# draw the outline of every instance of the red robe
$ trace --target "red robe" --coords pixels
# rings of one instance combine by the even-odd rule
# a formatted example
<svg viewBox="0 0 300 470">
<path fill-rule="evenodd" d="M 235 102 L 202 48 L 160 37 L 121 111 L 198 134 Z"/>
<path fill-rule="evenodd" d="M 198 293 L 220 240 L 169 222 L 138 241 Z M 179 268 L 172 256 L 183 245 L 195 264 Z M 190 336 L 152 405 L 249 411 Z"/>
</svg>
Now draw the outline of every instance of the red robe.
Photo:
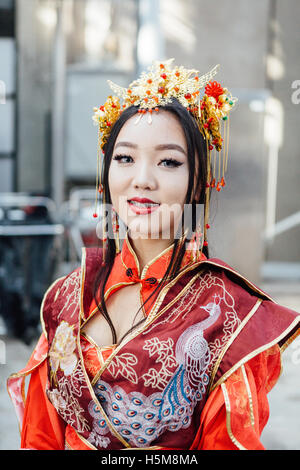
<svg viewBox="0 0 300 470">
<path fill-rule="evenodd" d="M 21 449 L 113 449 L 130 447 L 165 449 L 263 449 L 260 436 L 269 416 L 267 394 L 277 381 L 281 371 L 281 352 L 299 333 L 300 315 L 273 302 L 267 295 L 220 260 L 212 259 L 191 263 L 189 250 L 185 254 L 181 269 L 182 275 L 172 287 L 168 286 L 163 298 L 154 296 L 154 300 L 146 305 L 144 313 L 148 320 L 154 317 L 145 328 L 122 347 L 111 346 L 101 349 L 80 329 L 97 311 L 91 292 L 92 279 L 99 265 L 99 254 L 90 248 L 84 257 L 81 270 L 77 270 L 68 277 L 59 279 L 51 286 L 45 295 L 41 310 L 44 331 L 26 367 L 8 379 L 8 389 L 17 411 L 21 433 Z M 127 238 L 121 252 L 117 256 L 106 286 L 106 296 L 127 285 L 139 282 L 141 286 L 141 300 L 145 300 L 154 287 L 153 279 L 161 279 L 171 256 L 171 247 L 161 253 L 140 272 L 137 258 Z M 118 392 L 127 399 L 135 390 L 141 395 L 147 420 L 151 418 L 152 405 L 146 405 L 151 397 L 163 398 L 170 406 L 160 407 L 154 428 L 144 426 L 142 435 L 136 429 L 142 422 L 133 421 L 130 429 L 127 420 L 120 432 L 118 426 L 124 414 L 117 410 L 115 415 L 108 409 L 118 405 L 109 398 Z M 201 375 L 191 364 L 193 339 L 197 339 L 197 349 L 202 343 L 205 355 L 201 356 Z M 78 400 L 72 395 L 67 405 L 65 391 L 70 385 L 81 386 Z M 107 387 L 110 393 L 93 396 L 97 387 Z M 24 378 L 31 375 L 28 391 L 25 399 Z M 175 415 L 170 422 L 161 415 L 169 410 Z M 75 319 L 74 310 L 80 302 L 80 323 Z M 192 383 L 197 394 L 187 395 Z M 177 438 L 184 428 L 186 441 Z M 136 362 L 143 353 L 142 368 Z M 182 409 L 185 421 L 177 418 Z M 193 309 L 188 305 L 198 296 Z M 194 326 L 207 325 L 199 332 Z M 123 370 L 119 364 L 126 359 L 126 366 Z M 51 307 L 56 301 L 59 305 L 56 311 Z M 72 333 L 78 330 L 78 342 Z M 80 362 L 84 362 L 84 368 L 79 369 Z M 108 402 L 104 408 L 101 399 Z M 190 340 L 190 349 L 185 348 Z"/>
</svg>

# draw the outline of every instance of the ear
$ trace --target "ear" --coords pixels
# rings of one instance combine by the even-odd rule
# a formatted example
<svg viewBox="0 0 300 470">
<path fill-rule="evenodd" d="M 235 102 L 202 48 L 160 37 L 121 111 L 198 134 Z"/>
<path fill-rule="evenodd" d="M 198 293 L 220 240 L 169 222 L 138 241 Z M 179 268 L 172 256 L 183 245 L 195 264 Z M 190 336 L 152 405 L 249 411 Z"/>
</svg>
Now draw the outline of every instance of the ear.
<svg viewBox="0 0 300 470">
<path fill-rule="evenodd" d="M 194 177 L 194 186 L 192 194 L 192 200 L 195 200 L 196 203 L 201 203 L 200 198 L 201 198 L 202 190 L 202 185 L 198 183 L 198 186 L 197 183 L 197 179 L 198 175 L 197 172 L 197 168 L 196 169 Z M 196 164 L 196 168 L 197 166 Z"/>
<path fill-rule="evenodd" d="M 197 189 L 196 187 L 194 193 L 193 198 L 196 202 L 197 203 L 202 203 L 201 199 L 200 201 L 202 190 L 202 186 L 200 185 L 198 185 Z"/>
<path fill-rule="evenodd" d="M 200 199 L 202 190 L 201 185 L 199 185 L 199 183 L 197 187 L 198 172 L 199 170 L 199 166 L 198 155 L 196 151 L 195 153 L 195 164 L 194 181 L 194 185 L 192 193 L 192 201 L 195 201 L 196 203 L 200 203 Z"/>
</svg>

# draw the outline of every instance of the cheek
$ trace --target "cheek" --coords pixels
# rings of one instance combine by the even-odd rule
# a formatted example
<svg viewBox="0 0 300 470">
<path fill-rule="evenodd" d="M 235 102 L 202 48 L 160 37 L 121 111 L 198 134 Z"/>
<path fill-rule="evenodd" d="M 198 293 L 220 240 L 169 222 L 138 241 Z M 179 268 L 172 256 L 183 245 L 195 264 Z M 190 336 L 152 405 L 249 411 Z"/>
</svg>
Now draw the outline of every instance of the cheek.
<svg viewBox="0 0 300 470">
<path fill-rule="evenodd" d="M 118 205 L 118 200 L 120 196 L 123 192 L 125 184 L 124 178 L 122 178 L 119 171 L 116 171 L 114 167 L 113 167 L 109 170 L 108 179 L 108 184 L 109 186 L 112 203 L 113 205 L 117 207 Z"/>
<path fill-rule="evenodd" d="M 169 199 L 172 203 L 182 204 L 184 203 L 187 190 L 188 186 L 188 182 L 189 176 L 187 168 L 181 172 L 177 172 L 165 178 L 162 185 L 161 184 L 162 190 L 166 195 L 166 199 Z"/>
<path fill-rule="evenodd" d="M 128 189 L 127 191 L 128 185 L 125 174 L 123 176 L 119 169 L 111 167 L 109 171 L 108 177 L 108 181 L 111 199 L 112 206 L 116 211 L 121 219 L 126 223 L 128 218 L 127 216 L 128 210 L 127 197 Z"/>
</svg>

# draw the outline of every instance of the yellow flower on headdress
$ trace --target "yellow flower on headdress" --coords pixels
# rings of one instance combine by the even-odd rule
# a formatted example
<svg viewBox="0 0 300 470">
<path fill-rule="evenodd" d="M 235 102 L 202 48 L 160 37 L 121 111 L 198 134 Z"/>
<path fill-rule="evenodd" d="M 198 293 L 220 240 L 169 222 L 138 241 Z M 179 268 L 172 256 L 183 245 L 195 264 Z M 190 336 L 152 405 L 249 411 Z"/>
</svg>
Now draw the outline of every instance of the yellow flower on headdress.
<svg viewBox="0 0 300 470">
<path fill-rule="evenodd" d="M 99 126 L 99 129 L 102 134 L 102 138 L 101 147 L 103 148 L 106 143 L 112 127 L 118 118 L 120 117 L 121 109 L 119 98 L 115 96 L 109 96 L 106 101 L 104 105 L 103 105 L 98 108 L 94 108 L 94 114 L 92 118 L 95 125 Z"/>
</svg>

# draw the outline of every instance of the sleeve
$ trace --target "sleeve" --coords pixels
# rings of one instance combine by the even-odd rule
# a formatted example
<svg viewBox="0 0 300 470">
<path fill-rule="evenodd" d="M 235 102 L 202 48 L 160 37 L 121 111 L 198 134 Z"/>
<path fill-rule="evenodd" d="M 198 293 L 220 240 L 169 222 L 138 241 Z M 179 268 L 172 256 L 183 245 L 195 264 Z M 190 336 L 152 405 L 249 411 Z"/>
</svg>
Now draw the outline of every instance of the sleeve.
<svg viewBox="0 0 300 470">
<path fill-rule="evenodd" d="M 48 399 L 46 394 L 47 376 L 47 364 L 46 360 L 47 354 L 47 341 L 43 333 L 25 368 L 9 377 L 7 383 L 8 392 L 15 408 L 18 420 L 21 437 L 21 449 L 42 450 L 60 450 L 64 449 L 65 444 L 65 424 L 64 422 Z M 30 375 L 30 380 L 27 392 L 25 395 L 25 378 Z"/>
<path fill-rule="evenodd" d="M 281 370 L 281 355 L 279 346 L 275 345 L 256 356 L 241 366 L 211 392 L 201 414 L 200 425 L 199 429 L 191 449 L 204 450 L 265 450 L 260 440 L 261 433 L 269 418 L 269 407 L 267 394 L 278 380 Z"/>
<path fill-rule="evenodd" d="M 65 446 L 65 423 L 59 415 L 54 407 L 48 399 L 46 395 L 47 369 L 47 364 L 45 360 L 41 365 L 32 372 L 27 394 L 25 407 L 23 425 L 21 431 L 21 449 L 50 450 L 64 450 Z"/>
</svg>

